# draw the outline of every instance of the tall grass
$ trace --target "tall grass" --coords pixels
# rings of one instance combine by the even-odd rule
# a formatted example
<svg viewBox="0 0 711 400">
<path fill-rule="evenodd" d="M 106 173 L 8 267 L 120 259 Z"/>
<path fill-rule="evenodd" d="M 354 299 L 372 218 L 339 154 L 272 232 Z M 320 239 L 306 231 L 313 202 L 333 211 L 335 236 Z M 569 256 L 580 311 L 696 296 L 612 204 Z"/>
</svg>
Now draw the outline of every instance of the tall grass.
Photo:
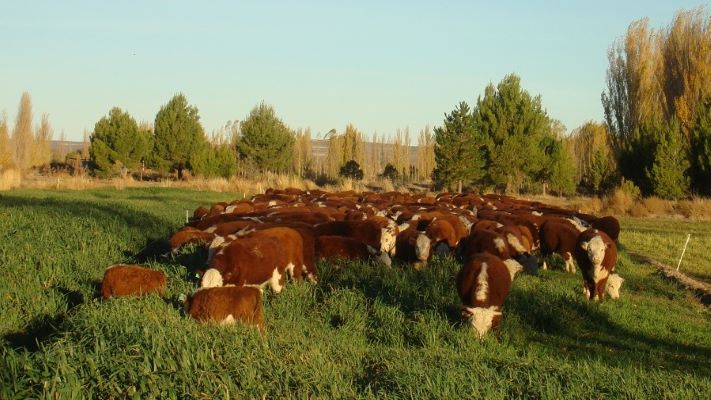
<svg viewBox="0 0 711 400">
<path fill-rule="evenodd" d="M 201 261 L 187 248 L 173 260 L 159 257 L 169 233 L 181 225 L 186 209 L 236 196 L 165 188 L 84 191 L 16 191 L 0 195 L 0 263 L 5 273 L 0 285 L 0 386 L 0 398 L 279 398 L 290 397 L 339 398 L 707 398 L 711 390 L 711 314 L 690 295 L 653 273 L 653 269 L 622 253 L 617 270 L 627 279 L 620 301 L 597 304 L 582 300 L 579 276 L 556 271 L 517 278 L 507 301 L 499 341 L 492 334 L 480 343 L 460 318 L 454 279 L 459 264 L 449 259 L 436 260 L 420 273 L 398 264 L 391 270 L 360 262 L 319 263 L 320 283 L 314 286 L 306 283 L 289 284 L 281 295 L 265 295 L 266 335 L 242 326 L 226 327 L 201 325 L 186 317 L 177 297 L 195 287 L 186 277 L 186 270 Z M 166 296 L 99 301 L 96 290 L 106 265 L 139 261 L 166 272 L 170 280 Z"/>
</svg>

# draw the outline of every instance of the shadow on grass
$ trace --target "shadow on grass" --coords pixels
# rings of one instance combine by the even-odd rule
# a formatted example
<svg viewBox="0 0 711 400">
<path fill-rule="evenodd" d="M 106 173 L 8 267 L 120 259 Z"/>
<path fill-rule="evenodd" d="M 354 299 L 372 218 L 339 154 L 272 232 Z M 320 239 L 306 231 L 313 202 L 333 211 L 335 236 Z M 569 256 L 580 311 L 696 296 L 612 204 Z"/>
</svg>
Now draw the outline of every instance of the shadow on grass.
<svg viewBox="0 0 711 400">
<path fill-rule="evenodd" d="M 610 365 L 621 366 L 637 366 L 676 370 L 702 376 L 709 376 L 711 372 L 711 347 L 690 345 L 672 340 L 658 338 L 651 333 L 630 329 L 613 321 L 607 312 L 602 309 L 600 304 L 562 296 L 543 296 L 533 289 L 519 288 L 507 299 L 506 312 L 515 313 L 522 326 L 511 328 L 525 331 L 526 341 L 538 343 L 554 355 L 566 358 L 583 360 L 598 359 Z"/>
</svg>

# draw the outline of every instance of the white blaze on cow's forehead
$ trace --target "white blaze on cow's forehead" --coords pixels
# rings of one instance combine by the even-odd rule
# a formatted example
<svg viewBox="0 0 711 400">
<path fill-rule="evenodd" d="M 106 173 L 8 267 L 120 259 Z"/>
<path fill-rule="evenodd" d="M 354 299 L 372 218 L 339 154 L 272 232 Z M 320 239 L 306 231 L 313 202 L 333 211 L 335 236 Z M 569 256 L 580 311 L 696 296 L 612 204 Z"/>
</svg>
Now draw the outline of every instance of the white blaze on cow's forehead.
<svg viewBox="0 0 711 400">
<path fill-rule="evenodd" d="M 509 272 L 512 281 L 517 273 L 522 271 L 523 270 L 523 266 L 515 260 L 513 259 L 506 259 L 508 260 L 504 260 L 504 265 L 505 264 Z"/>
<path fill-rule="evenodd" d="M 482 262 L 480 271 L 477 277 L 476 286 L 475 296 L 476 300 L 480 301 L 484 301 L 487 299 L 489 287 L 488 280 L 488 271 L 487 273 L 488 265 L 486 262 Z"/>
<path fill-rule="evenodd" d="M 221 273 L 216 269 L 210 267 L 204 274 L 201 280 L 201 288 L 219 287 L 223 286 L 223 279 Z"/>
<path fill-rule="evenodd" d="M 496 248 L 499 252 L 504 252 L 506 248 L 506 245 L 503 239 L 499 237 L 498 237 L 494 239 L 494 244 Z"/>
<path fill-rule="evenodd" d="M 520 242 L 516 236 L 510 233 L 507 233 L 506 236 L 508 242 L 512 247 L 514 250 L 520 253 L 524 253 L 528 251 L 527 250 Z"/>
</svg>

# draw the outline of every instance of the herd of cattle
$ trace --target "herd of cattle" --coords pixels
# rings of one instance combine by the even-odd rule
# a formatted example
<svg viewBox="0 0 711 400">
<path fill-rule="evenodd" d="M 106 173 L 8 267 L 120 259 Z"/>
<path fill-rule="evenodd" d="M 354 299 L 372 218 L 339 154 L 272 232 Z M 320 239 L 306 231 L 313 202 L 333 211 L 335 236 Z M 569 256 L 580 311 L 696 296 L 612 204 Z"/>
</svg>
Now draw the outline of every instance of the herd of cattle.
<svg viewBox="0 0 711 400">
<path fill-rule="evenodd" d="M 185 244 L 195 243 L 208 249 L 205 269 L 200 271 L 200 287 L 186 300 L 188 313 L 197 320 L 227 323 L 242 321 L 263 330 L 262 291 L 268 287 L 276 294 L 283 290 L 286 279 L 318 282 L 317 261 L 343 258 L 366 260 L 389 269 L 393 258 L 418 270 L 424 268 L 432 257 L 449 254 L 463 263 L 456 277 L 456 288 L 462 303 L 462 314 L 481 339 L 491 329 L 498 330 L 503 305 L 515 276 L 522 271 L 536 276 L 539 268 L 548 269 L 545 259 L 553 253 L 559 254 L 565 262 L 565 270 L 574 273 L 577 265 L 582 273 L 584 295 L 591 300 L 601 301 L 606 294 L 617 299 L 624 279 L 614 272 L 617 255 L 616 243 L 620 228 L 614 216 L 598 217 L 540 203 L 499 195 L 441 193 L 435 196 L 399 193 L 302 191 L 298 189 L 270 190 L 248 199 L 217 203 L 208 208 L 198 207 L 186 225 L 171 236 L 170 244 L 173 255 Z M 164 294 L 167 279 L 163 273 L 140 266 L 120 264 L 107 268 L 102 284 L 102 297 L 108 297 L 156 292 Z"/>
</svg>

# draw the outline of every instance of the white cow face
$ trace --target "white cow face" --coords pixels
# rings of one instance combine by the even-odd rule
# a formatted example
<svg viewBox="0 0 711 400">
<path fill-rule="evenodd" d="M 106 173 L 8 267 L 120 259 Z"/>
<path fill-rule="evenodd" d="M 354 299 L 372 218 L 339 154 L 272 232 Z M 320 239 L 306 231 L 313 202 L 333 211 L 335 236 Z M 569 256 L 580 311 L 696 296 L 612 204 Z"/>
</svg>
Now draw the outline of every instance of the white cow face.
<svg viewBox="0 0 711 400">
<path fill-rule="evenodd" d="M 200 287 L 202 288 L 219 287 L 223 286 L 223 279 L 221 273 L 217 269 L 211 268 L 204 273 L 202 278 Z"/>
<path fill-rule="evenodd" d="M 581 248 L 586 251 L 589 258 L 593 265 L 597 266 L 601 265 L 604 259 L 607 246 L 603 240 L 601 236 L 594 236 L 589 242 L 585 242 L 581 243 Z"/>
<path fill-rule="evenodd" d="M 396 240 L 396 233 L 395 228 L 381 228 L 381 246 L 380 251 L 389 254 L 393 254 L 395 250 Z"/>
<path fill-rule="evenodd" d="M 483 339 L 487 332 L 492 328 L 494 316 L 500 316 L 501 312 L 496 310 L 496 307 L 492 307 L 486 308 L 480 307 L 466 308 L 465 312 L 468 316 L 468 321 L 470 325 L 476 333 L 479 339 Z"/>
<path fill-rule="evenodd" d="M 624 282 L 624 278 L 621 277 L 617 274 L 611 274 L 607 280 L 605 290 L 608 295 L 613 299 L 619 299 L 620 295 L 619 291 L 621 287 Z"/>
<path fill-rule="evenodd" d="M 425 261 L 429 258 L 431 243 L 430 239 L 423 233 L 422 233 L 417 236 L 415 249 L 416 257 L 421 261 Z"/>
</svg>

